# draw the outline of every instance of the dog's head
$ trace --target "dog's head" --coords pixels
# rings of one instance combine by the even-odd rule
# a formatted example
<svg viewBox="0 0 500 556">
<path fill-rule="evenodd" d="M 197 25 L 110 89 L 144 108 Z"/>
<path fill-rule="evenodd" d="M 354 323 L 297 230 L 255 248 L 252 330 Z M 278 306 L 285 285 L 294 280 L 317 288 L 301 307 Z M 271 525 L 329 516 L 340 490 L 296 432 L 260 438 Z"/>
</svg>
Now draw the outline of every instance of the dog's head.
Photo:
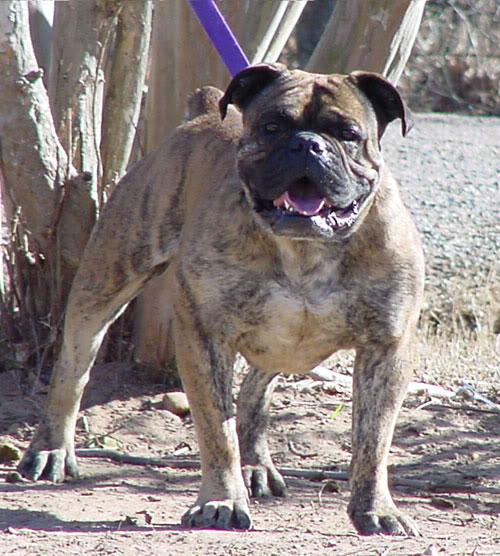
<svg viewBox="0 0 500 556">
<path fill-rule="evenodd" d="M 397 118 L 401 119 L 403 136 L 411 129 L 412 120 L 408 109 L 396 89 L 379 74 L 356 72 L 347 75 L 323 75 L 288 69 L 280 64 L 263 64 L 243 69 L 231 82 L 219 105 L 223 119 L 230 103 L 242 111 L 244 127 L 238 150 L 238 167 L 250 203 L 261 223 L 276 234 L 298 239 L 345 239 L 357 229 L 372 205 L 379 182 L 379 171 L 382 164 L 379 141 L 388 123 Z"/>
</svg>

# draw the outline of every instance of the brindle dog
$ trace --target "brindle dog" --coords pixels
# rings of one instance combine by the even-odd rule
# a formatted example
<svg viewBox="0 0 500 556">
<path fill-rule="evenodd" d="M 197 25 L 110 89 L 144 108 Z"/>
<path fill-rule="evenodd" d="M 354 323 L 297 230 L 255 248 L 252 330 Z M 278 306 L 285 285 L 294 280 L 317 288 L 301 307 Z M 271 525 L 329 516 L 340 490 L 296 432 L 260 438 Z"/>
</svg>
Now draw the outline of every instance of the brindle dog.
<svg viewBox="0 0 500 556">
<path fill-rule="evenodd" d="M 338 349 L 356 349 L 353 387 L 352 461 L 350 471 L 351 498 L 347 512 L 360 533 L 419 534 L 414 522 L 395 507 L 388 488 L 387 460 L 395 422 L 410 377 L 409 348 L 422 297 L 423 257 L 417 232 L 401 200 L 396 183 L 382 160 L 379 141 L 388 123 L 399 117 L 404 135 L 411 126 L 411 115 L 395 88 L 379 75 L 357 71 L 346 76 L 312 74 L 273 64 L 247 68 L 235 77 L 220 100 L 220 115 L 214 107 L 222 93 L 209 89 L 200 90 L 190 101 L 191 110 L 205 113 L 178 128 L 167 142 L 136 165 L 121 181 L 109 200 L 87 246 L 68 301 L 61 354 L 53 372 L 46 412 L 19 469 L 28 477 L 59 481 L 78 474 L 73 442 L 75 423 L 88 373 L 106 330 L 151 277 L 168 269 L 174 308 L 175 345 L 179 369 L 195 422 L 201 457 L 202 481 L 198 499 L 182 520 L 187 527 L 251 528 L 247 495 L 285 494 L 285 483 L 271 461 L 266 438 L 267 413 L 277 372 L 305 374 Z M 235 419 L 231 395 L 233 361 L 239 351 L 252 367 L 242 386 Z"/>
</svg>

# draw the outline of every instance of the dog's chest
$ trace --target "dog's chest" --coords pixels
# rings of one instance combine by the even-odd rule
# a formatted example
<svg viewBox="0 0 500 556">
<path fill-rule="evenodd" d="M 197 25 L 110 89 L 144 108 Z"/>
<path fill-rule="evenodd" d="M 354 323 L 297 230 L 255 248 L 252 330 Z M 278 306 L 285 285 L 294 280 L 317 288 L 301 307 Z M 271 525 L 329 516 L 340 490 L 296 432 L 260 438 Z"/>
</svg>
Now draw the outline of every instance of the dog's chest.
<svg viewBox="0 0 500 556">
<path fill-rule="evenodd" d="M 328 265 L 320 264 L 306 272 L 297 272 L 297 268 L 288 272 L 286 267 L 279 269 L 273 277 L 262 284 L 261 293 L 256 304 L 250 303 L 241 317 L 244 321 L 241 327 L 244 331 L 238 338 L 236 347 L 251 364 L 263 370 L 298 373 L 306 372 L 337 350 L 349 344 L 350 334 L 346 323 L 347 305 L 345 289 L 336 277 L 335 268 Z"/>
</svg>

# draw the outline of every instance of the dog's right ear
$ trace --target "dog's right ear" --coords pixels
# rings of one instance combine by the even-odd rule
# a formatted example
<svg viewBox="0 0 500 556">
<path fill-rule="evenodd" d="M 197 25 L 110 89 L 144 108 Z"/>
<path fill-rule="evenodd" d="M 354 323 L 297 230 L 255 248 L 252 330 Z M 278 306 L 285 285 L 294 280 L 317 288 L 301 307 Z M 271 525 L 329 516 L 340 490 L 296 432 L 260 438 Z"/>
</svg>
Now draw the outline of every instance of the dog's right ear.
<svg viewBox="0 0 500 556">
<path fill-rule="evenodd" d="M 219 108 L 222 120 L 226 116 L 228 104 L 233 104 L 239 108 L 244 109 L 256 95 L 281 74 L 287 68 L 282 64 L 275 63 L 271 64 L 260 64 L 248 67 L 239 72 L 231 81 L 224 95 L 219 102 Z"/>
</svg>

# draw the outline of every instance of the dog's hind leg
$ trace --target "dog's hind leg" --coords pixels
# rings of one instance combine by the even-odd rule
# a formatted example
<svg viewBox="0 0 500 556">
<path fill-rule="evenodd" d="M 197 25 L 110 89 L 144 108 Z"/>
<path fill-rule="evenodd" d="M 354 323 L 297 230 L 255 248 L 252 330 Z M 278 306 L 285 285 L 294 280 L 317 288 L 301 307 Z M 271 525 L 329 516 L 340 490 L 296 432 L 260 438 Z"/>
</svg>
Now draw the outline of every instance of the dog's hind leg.
<svg viewBox="0 0 500 556">
<path fill-rule="evenodd" d="M 286 496 L 286 485 L 284 479 L 274 466 L 270 454 L 267 440 L 266 431 L 269 421 L 269 409 L 273 392 L 279 375 L 262 372 L 253 368 L 248 373 L 241 386 L 237 404 L 237 429 L 240 446 L 243 478 L 250 495 L 254 497 L 274 496 Z"/>
<path fill-rule="evenodd" d="M 128 172 L 116 187 L 105 206 L 86 247 L 69 295 L 66 310 L 62 348 L 52 373 L 46 408 L 34 438 L 19 466 L 21 473 L 35 480 L 43 476 L 55 482 L 63 480 L 66 475 L 74 476 L 78 474 L 74 450 L 74 429 L 81 398 L 88 379 L 89 372 L 108 327 L 121 313 L 129 302 L 138 294 L 149 279 L 165 270 L 176 252 L 183 219 L 182 199 L 184 188 L 184 165 L 189 152 L 182 148 L 185 138 L 182 132 L 173 136 L 156 151 L 147 155 Z M 166 166 L 165 161 L 171 159 L 172 151 L 186 154 L 177 161 Z"/>
<path fill-rule="evenodd" d="M 137 295 L 145 281 L 146 275 L 132 277 L 118 287 L 110 288 L 107 284 L 92 283 L 95 278 L 94 271 L 84 265 L 80 270 L 75 280 L 68 303 L 65 321 L 63 343 L 59 357 L 52 373 L 46 408 L 34 438 L 19 465 L 20 472 L 29 478 L 36 480 L 42 476 L 54 482 L 60 482 L 67 476 L 76 477 L 78 473 L 74 450 L 74 435 L 77 416 L 83 391 L 89 377 L 89 372 L 108 327 L 123 311 L 130 300 Z"/>
<path fill-rule="evenodd" d="M 19 465 L 20 472 L 34 481 L 43 476 L 54 482 L 62 481 L 67 475 L 75 477 L 78 473 L 74 450 L 74 431 L 81 398 L 89 376 L 89 372 L 108 327 L 116 319 L 149 279 L 165 269 L 176 240 L 174 234 L 163 242 L 167 247 L 163 251 L 144 239 L 144 233 L 131 225 L 133 211 L 138 204 L 135 195 L 141 193 L 131 184 L 126 185 L 110 198 L 86 248 L 70 292 L 66 310 L 62 348 L 52 373 L 46 408 L 34 438 Z M 148 232 L 159 234 L 154 226 L 150 224 Z"/>
</svg>

